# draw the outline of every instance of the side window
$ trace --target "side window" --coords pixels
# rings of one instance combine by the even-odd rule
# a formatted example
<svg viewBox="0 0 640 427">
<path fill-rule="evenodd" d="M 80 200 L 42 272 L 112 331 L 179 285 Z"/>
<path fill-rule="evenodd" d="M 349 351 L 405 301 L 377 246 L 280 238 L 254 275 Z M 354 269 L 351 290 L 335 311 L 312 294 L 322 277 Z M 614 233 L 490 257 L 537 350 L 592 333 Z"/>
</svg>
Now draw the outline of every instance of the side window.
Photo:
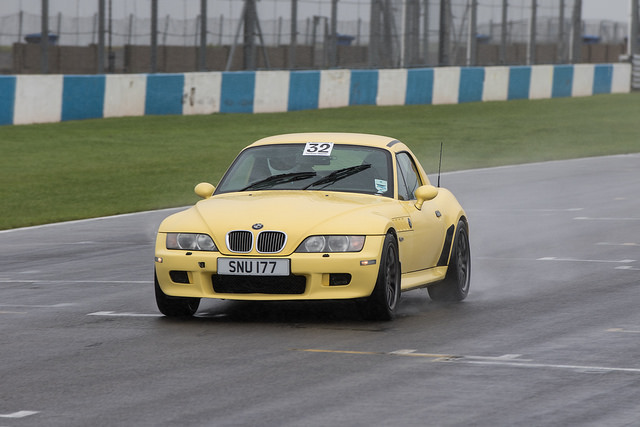
<svg viewBox="0 0 640 427">
<path fill-rule="evenodd" d="M 407 153 L 403 152 L 397 154 L 396 158 L 397 162 L 398 178 L 398 198 L 401 200 L 415 200 L 414 192 L 422 183 L 414 163 L 410 156 Z"/>
</svg>

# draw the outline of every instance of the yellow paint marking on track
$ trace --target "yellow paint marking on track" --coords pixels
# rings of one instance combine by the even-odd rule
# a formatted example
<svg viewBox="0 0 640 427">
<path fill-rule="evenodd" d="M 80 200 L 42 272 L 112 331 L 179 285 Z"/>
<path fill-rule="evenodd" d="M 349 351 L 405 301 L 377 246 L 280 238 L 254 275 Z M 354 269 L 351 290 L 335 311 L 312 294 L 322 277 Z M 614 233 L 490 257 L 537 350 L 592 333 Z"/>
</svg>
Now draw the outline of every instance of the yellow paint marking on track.
<svg viewBox="0 0 640 427">
<path fill-rule="evenodd" d="M 350 354 L 371 355 L 382 355 L 388 353 L 382 352 L 374 352 L 354 351 L 338 350 L 316 349 L 292 349 L 295 351 L 309 352 L 316 353 L 327 353 L 346 354 Z"/>
<path fill-rule="evenodd" d="M 0 314 L 27 314 L 26 312 L 22 312 L 6 311 L 0 311 Z"/>
</svg>

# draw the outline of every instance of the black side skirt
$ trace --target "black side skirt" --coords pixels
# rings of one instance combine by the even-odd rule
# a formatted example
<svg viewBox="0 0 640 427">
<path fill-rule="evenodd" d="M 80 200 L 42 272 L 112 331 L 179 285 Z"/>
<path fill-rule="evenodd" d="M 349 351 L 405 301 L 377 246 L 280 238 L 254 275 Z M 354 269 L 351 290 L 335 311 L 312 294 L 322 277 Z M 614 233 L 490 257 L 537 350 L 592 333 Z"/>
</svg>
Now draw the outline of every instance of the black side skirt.
<svg viewBox="0 0 640 427">
<path fill-rule="evenodd" d="M 445 241 L 443 247 L 441 255 L 438 261 L 437 266 L 446 266 L 448 261 L 454 233 L 455 229 L 454 225 L 452 225 L 447 229 Z"/>
</svg>

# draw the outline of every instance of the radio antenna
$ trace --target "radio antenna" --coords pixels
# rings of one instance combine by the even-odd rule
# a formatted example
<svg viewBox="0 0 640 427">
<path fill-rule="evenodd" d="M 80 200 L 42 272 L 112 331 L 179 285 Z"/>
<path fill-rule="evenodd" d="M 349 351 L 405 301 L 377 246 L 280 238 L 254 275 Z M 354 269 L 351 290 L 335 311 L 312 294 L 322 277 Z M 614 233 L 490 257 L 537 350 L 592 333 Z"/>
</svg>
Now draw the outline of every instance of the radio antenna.
<svg viewBox="0 0 640 427">
<path fill-rule="evenodd" d="M 437 187 L 440 187 L 441 166 L 442 162 L 443 148 L 443 142 L 441 142 L 440 152 L 439 165 L 438 172 Z"/>
</svg>

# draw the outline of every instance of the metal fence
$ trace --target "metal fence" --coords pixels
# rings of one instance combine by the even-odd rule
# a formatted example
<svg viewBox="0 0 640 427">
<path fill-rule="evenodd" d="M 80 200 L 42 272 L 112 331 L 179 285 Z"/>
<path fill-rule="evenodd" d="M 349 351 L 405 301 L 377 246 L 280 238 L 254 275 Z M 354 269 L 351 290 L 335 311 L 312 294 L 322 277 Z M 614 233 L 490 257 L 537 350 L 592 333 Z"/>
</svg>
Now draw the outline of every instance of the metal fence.
<svg viewBox="0 0 640 427">
<path fill-rule="evenodd" d="M 149 46 L 149 72 L 159 71 L 157 46 L 194 48 L 193 68 L 208 70 L 205 46 L 227 46 L 227 70 L 233 55 L 241 52 L 243 69 L 272 68 L 268 60 L 260 62 L 257 57 L 268 54 L 266 48 L 289 47 L 287 58 L 278 68 L 312 68 L 350 66 L 347 56 L 356 54 L 344 49 L 338 59 L 339 46 L 359 47 L 367 55 L 357 66 L 376 67 L 400 67 L 454 65 L 482 65 L 554 62 L 563 63 L 580 61 L 584 44 L 619 45 L 621 52 L 633 53 L 633 45 L 627 47 L 629 28 L 637 29 L 637 0 L 628 0 L 636 9 L 635 27 L 632 23 L 602 21 L 584 22 L 581 16 L 581 0 L 207 0 L 94 0 L 95 10 L 88 16 L 79 16 L 78 0 L 74 16 L 73 4 L 67 0 L 42 0 L 41 14 L 22 11 L 0 17 L 0 47 L 37 41 L 37 35 L 48 31 L 52 36 L 38 46 L 42 54 L 46 56 L 49 42 L 55 46 L 93 46 L 97 51 L 96 72 L 127 69 L 121 47 L 127 46 Z M 314 58 L 312 62 L 296 61 L 296 47 L 311 46 Z M 41 59 L 42 72 L 48 72 L 50 58 Z M 553 46 L 553 52 L 540 50 L 546 45 Z M 71 4 L 71 10 L 63 9 Z"/>
</svg>

